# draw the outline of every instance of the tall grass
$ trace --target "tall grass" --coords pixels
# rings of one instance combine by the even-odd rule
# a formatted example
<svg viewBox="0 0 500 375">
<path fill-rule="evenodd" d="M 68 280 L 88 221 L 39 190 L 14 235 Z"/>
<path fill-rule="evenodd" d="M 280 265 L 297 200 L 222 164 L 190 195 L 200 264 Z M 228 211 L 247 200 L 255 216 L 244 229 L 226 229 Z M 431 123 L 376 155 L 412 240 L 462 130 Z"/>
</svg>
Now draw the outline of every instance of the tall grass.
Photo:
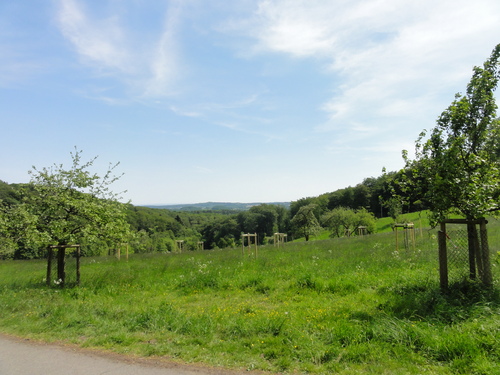
<svg viewBox="0 0 500 375">
<path fill-rule="evenodd" d="M 500 373 L 500 300 L 497 283 L 489 290 L 471 282 L 456 283 L 447 294 L 439 291 L 436 241 L 429 231 L 418 235 L 415 249 L 396 251 L 394 234 L 389 232 L 370 236 L 287 244 L 283 248 L 261 247 L 257 259 L 242 255 L 241 249 L 183 253 L 179 254 L 131 256 L 128 262 L 107 258 L 87 258 L 83 261 L 81 287 L 71 289 L 47 288 L 43 282 L 45 261 L 0 262 L 0 331 L 47 341 L 65 341 L 84 346 L 143 356 L 161 356 L 188 362 L 201 362 L 214 366 L 275 372 L 403 374 L 487 374 Z M 490 225 L 490 244 L 495 248 L 499 231 L 496 222 Z M 494 266 L 494 278 L 499 281 L 500 271 Z"/>
</svg>

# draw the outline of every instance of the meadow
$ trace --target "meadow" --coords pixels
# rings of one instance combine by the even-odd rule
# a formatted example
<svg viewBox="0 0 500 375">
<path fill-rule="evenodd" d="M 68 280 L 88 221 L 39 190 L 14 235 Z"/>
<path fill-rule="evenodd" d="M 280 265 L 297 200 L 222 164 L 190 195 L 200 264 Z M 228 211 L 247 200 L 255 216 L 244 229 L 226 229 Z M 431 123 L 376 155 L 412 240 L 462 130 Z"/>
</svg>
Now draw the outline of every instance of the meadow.
<svg viewBox="0 0 500 375">
<path fill-rule="evenodd" d="M 241 248 L 168 254 L 131 255 L 128 260 L 111 258 L 83 258 L 81 286 L 72 288 L 47 287 L 44 282 L 46 261 L 0 261 L 0 332 L 51 342 L 63 342 L 136 356 L 161 357 L 171 360 L 227 368 L 267 371 L 271 373 L 366 374 L 500 374 L 500 267 L 498 263 L 500 224 L 493 219 L 489 224 L 494 282 L 493 288 L 486 288 L 474 282 L 457 280 L 446 293 L 439 289 L 437 243 L 434 230 L 417 231 L 415 247 L 396 249 L 394 233 L 387 229 L 384 221 L 379 222 L 382 233 L 367 236 L 288 243 L 280 248 L 269 246 L 259 247 L 258 254 L 242 254 Z"/>
</svg>

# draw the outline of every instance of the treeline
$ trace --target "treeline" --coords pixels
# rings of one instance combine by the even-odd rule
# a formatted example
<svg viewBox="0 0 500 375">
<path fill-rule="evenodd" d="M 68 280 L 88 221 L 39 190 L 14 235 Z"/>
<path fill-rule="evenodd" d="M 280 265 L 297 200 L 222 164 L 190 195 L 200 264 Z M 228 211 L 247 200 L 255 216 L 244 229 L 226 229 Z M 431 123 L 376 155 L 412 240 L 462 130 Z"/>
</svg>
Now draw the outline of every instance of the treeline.
<svg viewBox="0 0 500 375">
<path fill-rule="evenodd" d="M 482 67 L 475 67 L 465 94 L 457 94 L 455 99 L 437 120 L 437 125 L 428 133 L 424 130 L 415 142 L 415 161 L 409 158 L 407 152 L 403 150 L 404 169 L 364 179 L 361 183 L 315 197 L 302 198 L 291 203 L 289 208 L 272 204 L 262 204 L 237 213 L 209 211 L 195 212 L 180 212 L 123 205 L 108 186 L 118 179 L 112 171 L 118 164 L 112 165 L 102 177 L 88 170 L 95 158 L 82 164 L 81 152 L 75 148 L 72 167 L 68 170 L 58 163 L 49 168 L 30 170 L 31 183 L 21 185 L 0 182 L 0 258 L 27 258 L 40 256 L 42 247 L 52 244 L 84 243 L 89 254 L 111 248 L 118 242 L 127 242 L 134 252 L 174 251 L 178 240 L 184 240 L 188 249 L 195 249 L 201 240 L 207 249 L 240 245 L 241 233 L 257 233 L 259 243 L 269 242 L 275 232 L 285 233 L 292 238 L 304 237 L 307 241 L 311 235 L 326 228 L 335 236 L 353 235 L 360 226 L 369 232 L 373 230 L 375 218 L 390 216 L 397 222 L 399 214 L 427 209 L 432 212 L 431 221 L 436 224 L 451 214 L 458 214 L 472 221 L 499 212 L 500 186 L 499 152 L 500 148 L 500 120 L 497 116 L 494 92 L 500 79 L 500 43 Z"/>
<path fill-rule="evenodd" d="M 241 233 L 257 233 L 259 244 L 272 243 L 274 233 L 286 233 L 289 239 L 308 237 L 327 228 L 333 236 L 354 235 L 358 226 L 364 226 L 369 233 L 373 231 L 376 218 L 388 216 L 397 217 L 402 211 L 409 212 L 423 207 L 406 205 L 403 198 L 394 199 L 395 192 L 402 196 L 394 182 L 398 177 L 398 173 L 392 172 L 368 178 L 358 185 L 341 189 L 315 197 L 303 198 L 290 203 L 290 209 L 282 205 L 262 204 L 252 207 L 245 211 L 236 212 L 228 210 L 194 211 L 176 211 L 136 206 L 129 204 L 125 205 L 125 217 L 131 229 L 127 241 L 130 251 L 137 253 L 162 252 L 172 252 L 176 250 L 178 239 L 184 241 L 184 248 L 190 250 L 197 249 L 199 242 L 203 241 L 205 249 L 209 249 L 241 246 Z M 22 202 L 21 184 L 10 184 L 0 181 L 0 229 L 7 226 L 2 221 L 1 212 L 5 213 Z M 43 252 L 27 249 L 28 245 L 18 242 L 14 253 L 5 247 L 12 246 L 12 242 L 0 239 L 0 257 L 21 258 L 38 257 Z M 87 254 L 92 255 L 113 250 L 113 244 L 93 243 L 87 245 Z"/>
</svg>

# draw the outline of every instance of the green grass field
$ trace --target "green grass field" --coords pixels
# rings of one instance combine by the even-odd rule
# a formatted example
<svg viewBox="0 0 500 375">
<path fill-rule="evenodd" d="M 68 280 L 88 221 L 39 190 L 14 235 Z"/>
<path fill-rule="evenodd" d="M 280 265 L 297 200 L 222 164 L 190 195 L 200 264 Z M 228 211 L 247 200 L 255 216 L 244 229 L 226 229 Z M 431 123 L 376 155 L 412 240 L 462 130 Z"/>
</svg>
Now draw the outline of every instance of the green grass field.
<svg viewBox="0 0 500 375">
<path fill-rule="evenodd" d="M 495 284 L 490 290 L 470 282 L 456 282 L 447 294 L 440 291 L 438 280 L 437 243 L 433 230 L 417 231 L 415 248 L 395 250 L 395 235 L 390 230 L 371 236 L 290 243 L 279 249 L 269 246 L 259 248 L 257 259 L 234 249 L 162 255 L 131 255 L 128 261 L 111 258 L 84 258 L 81 287 L 63 289 L 44 285 L 46 261 L 0 261 L 0 331 L 32 339 L 64 342 L 138 356 L 160 356 L 179 361 L 207 364 L 211 366 L 286 373 L 363 374 L 500 374 L 500 306 L 498 252 L 500 225 L 494 219 L 489 226 Z M 387 225 L 380 220 L 379 227 Z"/>
</svg>

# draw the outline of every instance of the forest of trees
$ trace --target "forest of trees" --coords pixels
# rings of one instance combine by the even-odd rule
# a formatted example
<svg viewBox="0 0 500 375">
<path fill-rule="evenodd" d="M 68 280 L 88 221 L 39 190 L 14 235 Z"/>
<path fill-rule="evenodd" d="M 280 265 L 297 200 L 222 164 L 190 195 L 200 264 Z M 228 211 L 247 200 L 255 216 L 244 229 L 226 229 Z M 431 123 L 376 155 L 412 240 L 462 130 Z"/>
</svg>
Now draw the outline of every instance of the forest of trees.
<svg viewBox="0 0 500 375">
<path fill-rule="evenodd" d="M 259 243 L 264 244 L 272 241 L 274 233 L 286 233 L 289 239 L 308 237 L 320 230 L 329 230 L 333 236 L 351 235 L 357 225 L 365 225 L 372 231 L 375 218 L 412 210 L 412 206 L 395 204 L 392 197 L 395 189 L 394 180 L 396 173 L 384 173 L 379 178 L 372 177 L 353 187 L 349 187 L 315 197 L 303 198 L 290 203 L 290 208 L 275 204 L 260 204 L 243 211 L 227 210 L 177 211 L 122 204 L 123 213 L 129 228 L 123 239 L 113 241 L 96 238 L 91 241 L 86 240 L 84 253 L 88 255 L 101 254 L 113 249 L 117 242 L 128 242 L 131 251 L 136 253 L 157 252 L 171 252 L 176 250 L 176 240 L 183 240 L 187 249 L 195 250 L 199 241 L 204 241 L 204 249 L 209 249 L 240 246 L 242 233 L 257 233 Z M 18 222 L 24 222 L 22 227 L 16 228 L 7 223 L 6 215 L 22 215 L 22 210 L 15 209 L 24 205 L 27 196 L 37 194 L 29 184 L 9 184 L 0 180 L 0 235 L 0 257 L 18 259 L 42 257 L 47 244 L 32 233 L 28 236 L 25 218 Z M 298 222 L 298 213 L 307 206 L 314 221 L 312 228 L 306 229 L 306 224 Z"/>
<path fill-rule="evenodd" d="M 303 198 L 290 203 L 290 208 L 273 204 L 258 204 L 245 211 L 216 210 L 208 211 L 176 211 L 135 206 L 119 202 L 119 197 L 110 190 L 110 185 L 119 178 L 114 175 L 115 164 L 102 176 L 89 172 L 95 158 L 85 163 L 81 159 L 81 151 L 72 152 L 73 164 L 68 170 L 57 164 L 51 167 L 30 170 L 31 182 L 24 184 L 10 184 L 0 181 L 0 259 L 22 259 L 43 257 L 48 245 L 82 244 L 85 255 L 98 255 L 111 250 L 121 243 L 128 243 L 132 252 L 175 252 L 176 240 L 184 240 L 187 249 L 196 249 L 199 241 L 203 241 L 205 249 L 240 246 L 241 233 L 257 233 L 259 244 L 269 243 L 276 232 L 287 234 L 289 239 L 308 238 L 321 230 L 329 230 L 332 236 L 351 236 L 359 225 L 373 231 L 375 218 L 391 216 L 395 221 L 400 214 L 429 208 L 435 223 L 451 214 L 457 214 L 471 220 L 500 212 L 500 121 L 496 114 L 495 92 L 500 78 L 500 43 L 482 67 L 475 67 L 465 94 L 457 94 L 454 101 L 441 115 L 428 137 L 424 130 L 416 142 L 415 160 L 411 160 L 403 150 L 406 166 L 399 172 L 383 172 L 381 176 L 365 178 L 361 183 L 314 197 Z"/>
</svg>

